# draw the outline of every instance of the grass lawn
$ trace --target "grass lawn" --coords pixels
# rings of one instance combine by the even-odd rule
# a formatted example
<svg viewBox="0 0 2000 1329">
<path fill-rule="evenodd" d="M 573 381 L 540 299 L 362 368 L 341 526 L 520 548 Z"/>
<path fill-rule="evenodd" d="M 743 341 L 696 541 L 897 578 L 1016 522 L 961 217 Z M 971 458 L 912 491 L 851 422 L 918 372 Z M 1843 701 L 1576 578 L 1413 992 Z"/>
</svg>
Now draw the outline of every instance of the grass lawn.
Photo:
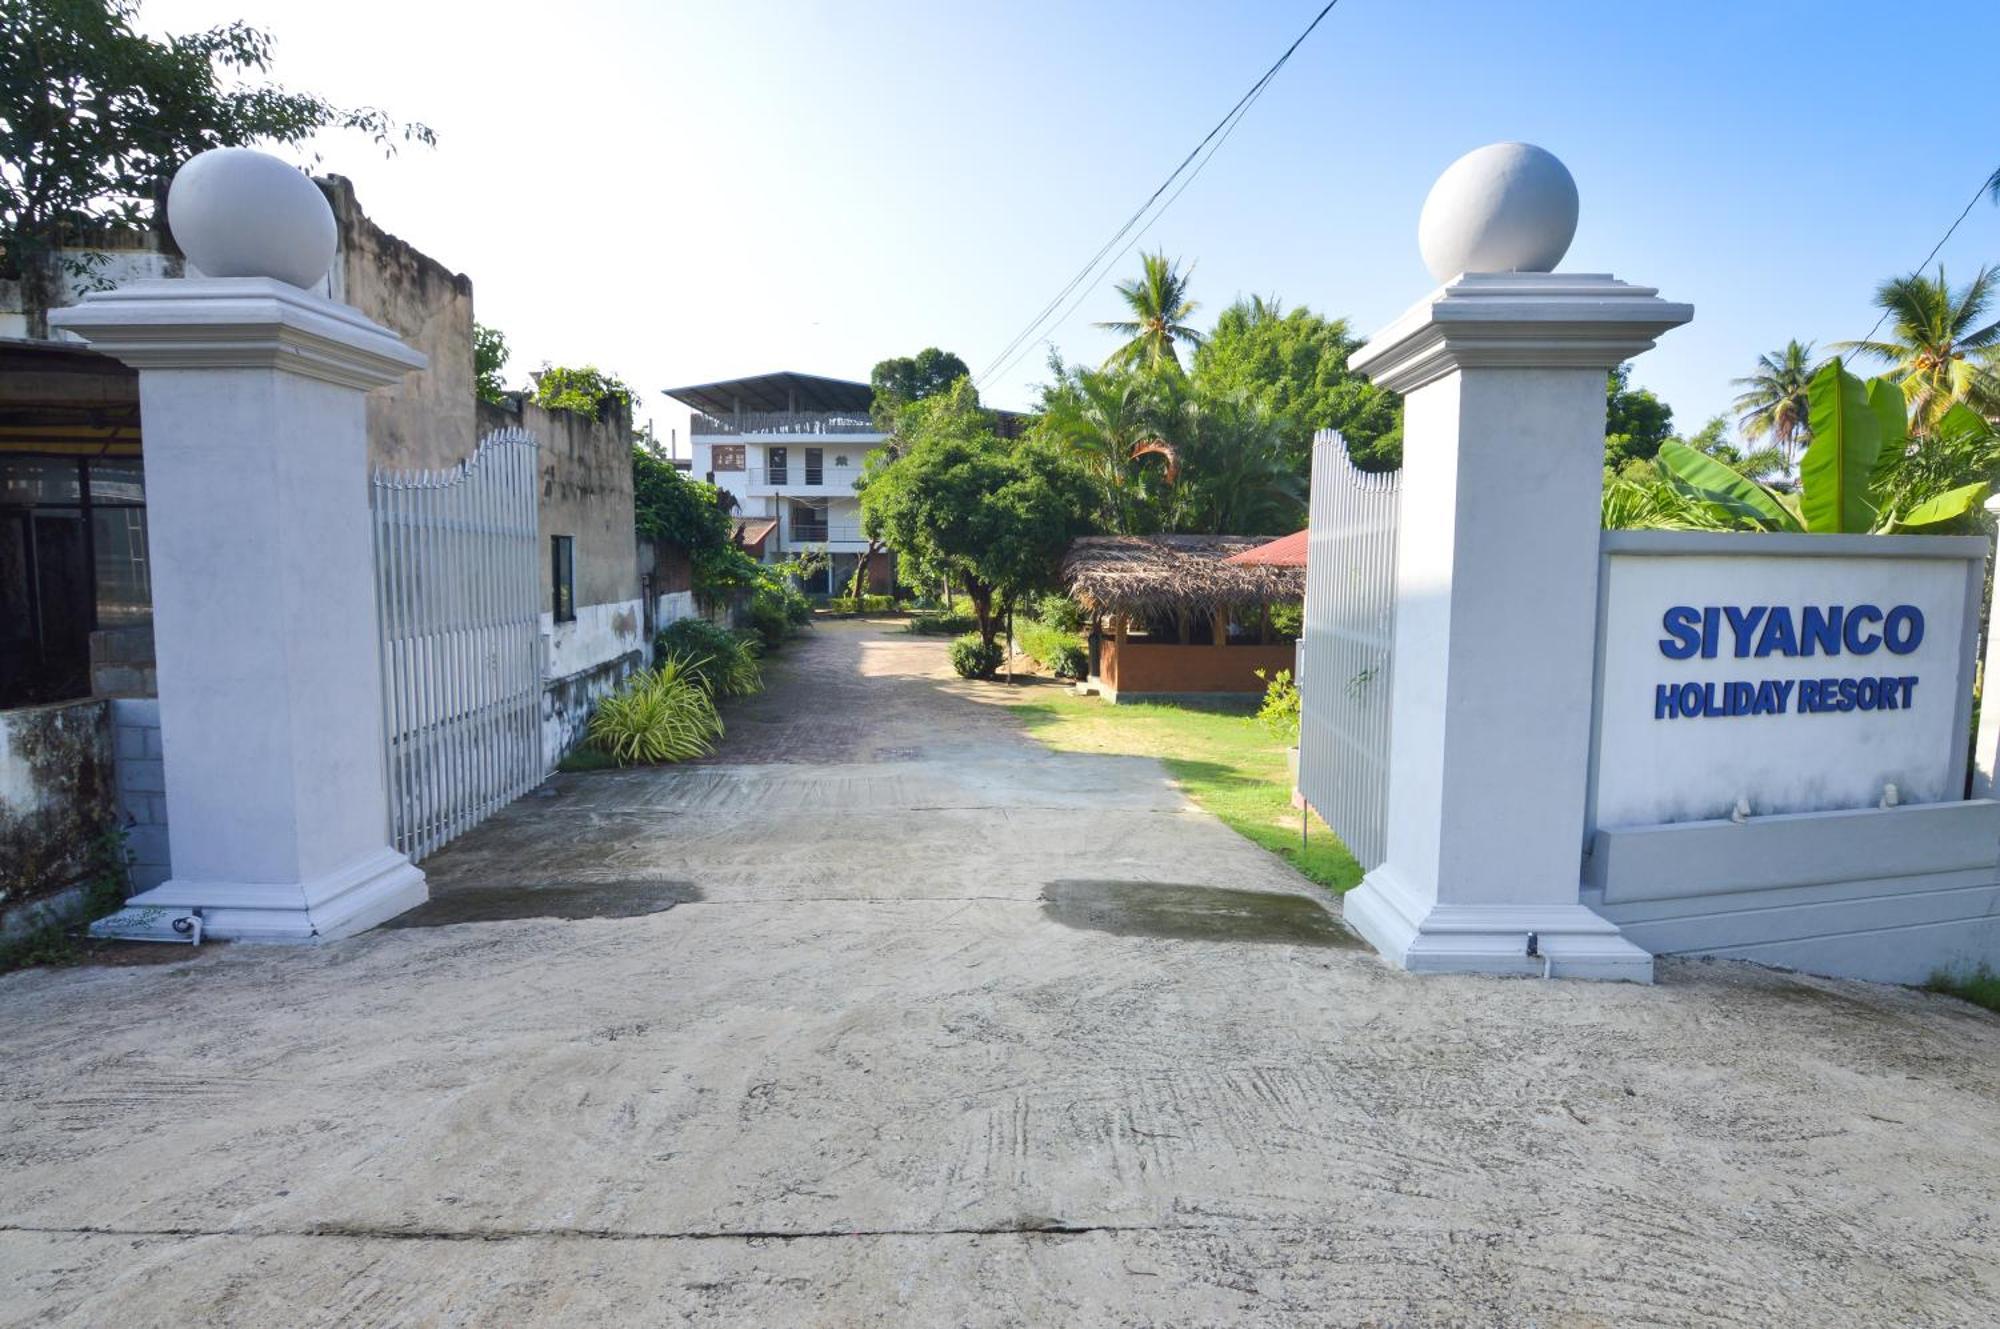
<svg viewBox="0 0 2000 1329">
<path fill-rule="evenodd" d="M 1978 970 L 1970 974 L 1938 974 L 1926 985 L 1929 990 L 1954 996 L 2000 1013 L 2000 974 L 1982 964 Z"/>
<path fill-rule="evenodd" d="M 1363 874 L 1353 858 L 1317 815 L 1312 816 L 1309 844 L 1300 851 L 1300 813 L 1291 806 L 1286 747 L 1254 717 L 1255 702 L 1109 704 L 1098 698 L 1063 694 L 1010 708 L 1036 738 L 1055 750 L 1155 757 L 1161 760 L 1189 796 L 1240 834 L 1284 858 L 1305 875 L 1338 894 L 1357 884 Z"/>
</svg>

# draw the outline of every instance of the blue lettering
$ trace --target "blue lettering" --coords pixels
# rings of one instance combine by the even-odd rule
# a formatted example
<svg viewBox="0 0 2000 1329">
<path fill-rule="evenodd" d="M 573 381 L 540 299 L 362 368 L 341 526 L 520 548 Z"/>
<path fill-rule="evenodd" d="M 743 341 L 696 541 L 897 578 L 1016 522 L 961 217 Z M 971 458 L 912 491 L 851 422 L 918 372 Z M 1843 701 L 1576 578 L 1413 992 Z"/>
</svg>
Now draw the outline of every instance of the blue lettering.
<svg viewBox="0 0 2000 1329">
<path fill-rule="evenodd" d="M 1798 683 L 1799 700 L 1798 705 L 1798 712 L 1802 714 L 1816 712 L 1819 708 L 1819 681 L 1814 679 L 1800 679 Z"/>
<path fill-rule="evenodd" d="M 1833 606 L 1823 611 L 1814 605 L 1803 608 L 1801 619 L 1802 655 L 1812 656 L 1816 645 L 1820 653 L 1834 655 L 1839 653 L 1843 622 L 1843 610 L 1841 606 Z"/>
<path fill-rule="evenodd" d="M 1881 623 L 1883 619 L 1882 610 L 1871 604 L 1856 605 L 1848 614 L 1842 637 L 1847 652 L 1858 655 L 1872 654 L 1881 645 L 1881 634 L 1864 635 L 1860 628 L 1863 623 Z"/>
<path fill-rule="evenodd" d="M 1700 653 L 1703 659 L 1714 659 L 1717 654 L 1717 639 L 1719 632 L 1720 610 L 1712 606 L 1702 610 L 1702 643 Z"/>
<path fill-rule="evenodd" d="M 1794 684 L 1794 680 L 1776 680 L 1771 684 L 1775 693 L 1776 706 L 1773 713 L 1782 714 L 1786 711 Z"/>
<path fill-rule="evenodd" d="M 1751 654 L 1752 638 L 1758 625 L 1768 610 L 1766 606 L 1753 606 L 1748 611 L 1731 606 L 1723 609 L 1734 635 L 1734 654 L 1738 659 L 1747 657 Z"/>
<path fill-rule="evenodd" d="M 1700 648 L 1700 635 L 1695 625 L 1700 616 L 1699 611 L 1690 606 L 1675 606 L 1666 611 L 1662 619 L 1662 629 L 1670 635 L 1659 642 L 1662 654 L 1671 659 L 1688 659 Z"/>
<path fill-rule="evenodd" d="M 1879 696 L 1879 680 L 1873 677 L 1864 677 L 1856 680 L 1856 703 L 1858 710 L 1869 711 L 1876 709 Z"/>
<path fill-rule="evenodd" d="M 1679 714 L 1675 704 L 1676 690 L 1673 684 L 1659 684 L 1655 690 L 1655 719 L 1674 718 Z"/>
<path fill-rule="evenodd" d="M 1850 678 L 1837 679 L 1837 694 L 1839 699 L 1835 709 L 1842 713 L 1853 711 L 1858 703 L 1857 691 L 1858 693 L 1857 680 Z"/>
<path fill-rule="evenodd" d="M 1918 676 L 1906 676 L 1899 679 L 1901 686 L 1901 704 L 1903 709 L 1909 709 L 1914 688 L 1918 682 Z"/>
<path fill-rule="evenodd" d="M 1700 684 L 1690 682 L 1681 686 L 1678 700 L 1680 714 L 1685 717 L 1692 718 L 1701 713 L 1702 703 L 1702 689 Z"/>
<path fill-rule="evenodd" d="M 1764 630 L 1756 645 L 1755 654 L 1759 659 L 1776 653 L 1788 656 L 1798 655 L 1798 645 L 1790 608 L 1783 606 L 1778 606 L 1771 609 L 1765 623 Z"/>
<path fill-rule="evenodd" d="M 1891 653 L 1908 654 L 1916 650 L 1923 640 L 1925 625 L 1924 615 L 1920 609 L 1911 605 L 1900 605 L 1890 610 L 1883 624 L 1883 641 Z"/>
</svg>

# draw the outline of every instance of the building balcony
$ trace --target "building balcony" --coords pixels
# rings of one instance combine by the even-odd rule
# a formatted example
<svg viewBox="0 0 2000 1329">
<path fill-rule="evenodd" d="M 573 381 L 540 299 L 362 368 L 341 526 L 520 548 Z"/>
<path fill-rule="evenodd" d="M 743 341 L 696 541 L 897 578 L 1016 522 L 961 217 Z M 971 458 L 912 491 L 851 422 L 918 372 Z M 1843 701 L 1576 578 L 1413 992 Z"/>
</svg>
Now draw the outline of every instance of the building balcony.
<svg viewBox="0 0 2000 1329">
<path fill-rule="evenodd" d="M 800 496 L 804 497 L 853 496 L 855 480 L 862 470 L 857 464 L 841 467 L 828 465 L 812 469 L 796 462 L 784 467 L 751 467 L 742 472 L 743 492 L 750 496 Z M 725 482 L 726 473 L 718 473 L 718 483 Z"/>
<path fill-rule="evenodd" d="M 856 550 L 865 549 L 869 542 L 859 523 L 827 522 L 810 522 L 794 519 L 790 523 L 784 539 L 788 547 L 823 545 L 838 548 L 845 553 L 850 545 Z"/>
<path fill-rule="evenodd" d="M 783 411 L 737 412 L 723 418 L 696 411 L 691 414 L 690 434 L 699 437 L 721 436 L 750 439 L 769 437 L 779 440 L 802 436 L 824 436 L 871 437 L 878 440 L 888 437 L 865 412 L 833 412 Z"/>
</svg>

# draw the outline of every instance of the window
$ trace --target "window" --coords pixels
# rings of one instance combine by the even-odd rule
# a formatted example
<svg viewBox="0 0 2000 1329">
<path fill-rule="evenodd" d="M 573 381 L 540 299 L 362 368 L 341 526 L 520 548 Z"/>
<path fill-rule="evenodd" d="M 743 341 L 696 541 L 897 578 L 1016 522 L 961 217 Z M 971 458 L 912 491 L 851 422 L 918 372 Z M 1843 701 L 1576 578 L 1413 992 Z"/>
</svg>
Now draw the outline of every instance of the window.
<svg viewBox="0 0 2000 1329">
<path fill-rule="evenodd" d="M 809 486 L 823 485 L 823 452 L 821 448 L 809 447 L 804 449 L 805 460 L 804 465 L 805 472 L 804 483 Z"/>
<path fill-rule="evenodd" d="M 552 536 L 552 605 L 554 622 L 575 622 L 573 537 L 565 535 Z"/>
<path fill-rule="evenodd" d="M 773 485 L 783 485 L 789 483 L 788 474 L 788 449 L 784 447 L 772 447 L 767 449 L 767 465 L 768 469 L 767 482 Z"/>
<path fill-rule="evenodd" d="M 712 468 L 716 471 L 727 472 L 742 472 L 745 468 L 745 445 L 714 445 L 711 449 Z"/>
</svg>

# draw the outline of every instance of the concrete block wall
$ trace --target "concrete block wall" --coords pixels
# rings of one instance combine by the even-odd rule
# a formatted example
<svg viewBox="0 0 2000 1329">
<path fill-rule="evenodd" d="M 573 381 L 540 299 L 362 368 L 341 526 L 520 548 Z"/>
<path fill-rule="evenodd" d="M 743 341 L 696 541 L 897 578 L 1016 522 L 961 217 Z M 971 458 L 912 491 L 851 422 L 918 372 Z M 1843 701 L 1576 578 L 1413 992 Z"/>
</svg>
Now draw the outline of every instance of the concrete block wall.
<svg viewBox="0 0 2000 1329">
<path fill-rule="evenodd" d="M 118 803 L 125 832 L 132 889 L 138 892 L 160 884 L 172 874 L 168 850 L 163 753 L 157 698 L 123 698 L 110 701 Z"/>
</svg>

